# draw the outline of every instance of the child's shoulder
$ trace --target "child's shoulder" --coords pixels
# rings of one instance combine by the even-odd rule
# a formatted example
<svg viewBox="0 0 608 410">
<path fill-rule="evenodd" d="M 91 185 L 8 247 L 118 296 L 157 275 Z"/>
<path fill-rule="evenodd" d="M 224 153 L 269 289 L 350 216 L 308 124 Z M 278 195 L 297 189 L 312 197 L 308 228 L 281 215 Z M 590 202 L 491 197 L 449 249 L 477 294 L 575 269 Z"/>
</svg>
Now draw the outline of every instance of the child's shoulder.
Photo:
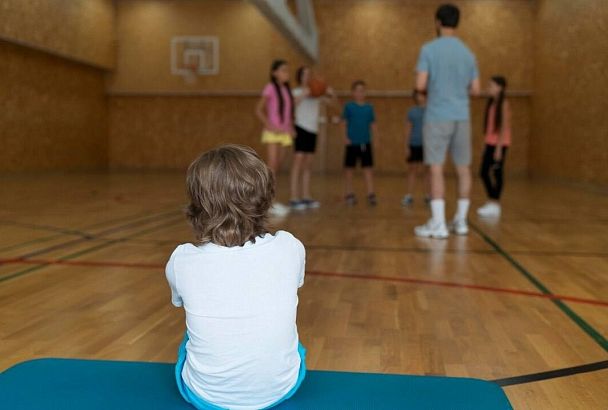
<svg viewBox="0 0 608 410">
<path fill-rule="evenodd" d="M 288 231 L 279 230 L 275 234 L 275 239 L 282 243 L 286 244 L 286 246 L 294 247 L 297 251 L 304 251 L 304 246 L 301 241 Z"/>
</svg>

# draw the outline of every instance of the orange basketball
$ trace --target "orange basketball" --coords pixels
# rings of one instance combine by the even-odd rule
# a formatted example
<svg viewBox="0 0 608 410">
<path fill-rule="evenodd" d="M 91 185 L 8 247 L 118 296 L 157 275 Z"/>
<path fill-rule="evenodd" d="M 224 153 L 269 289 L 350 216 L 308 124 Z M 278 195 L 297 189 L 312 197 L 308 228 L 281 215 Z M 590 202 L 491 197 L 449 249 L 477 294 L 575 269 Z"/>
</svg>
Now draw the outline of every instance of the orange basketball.
<svg viewBox="0 0 608 410">
<path fill-rule="evenodd" d="M 327 86 L 326 82 L 322 79 L 318 77 L 312 77 L 308 83 L 308 87 L 310 91 L 310 96 L 313 97 L 319 97 L 325 95 L 327 91 Z"/>
</svg>

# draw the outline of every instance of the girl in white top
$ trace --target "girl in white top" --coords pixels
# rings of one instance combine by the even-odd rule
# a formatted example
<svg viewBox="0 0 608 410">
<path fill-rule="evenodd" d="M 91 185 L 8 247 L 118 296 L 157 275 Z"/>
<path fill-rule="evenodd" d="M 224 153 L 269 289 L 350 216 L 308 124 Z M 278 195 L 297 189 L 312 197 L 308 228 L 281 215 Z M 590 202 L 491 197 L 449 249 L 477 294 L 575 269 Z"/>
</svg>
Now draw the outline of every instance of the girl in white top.
<svg viewBox="0 0 608 410">
<path fill-rule="evenodd" d="M 274 186 L 273 174 L 253 150 L 247 147 L 227 145 L 205 153 L 190 165 L 187 178 L 187 190 L 190 200 L 187 215 L 196 235 L 198 244 L 184 244 L 177 247 L 167 263 L 166 274 L 171 290 L 173 305 L 185 309 L 187 331 L 179 351 L 176 372 L 177 385 L 184 399 L 199 409 L 258 409 L 271 407 L 287 399 L 296 392 L 305 376 L 305 350 L 299 343 L 296 321 L 299 288 L 304 284 L 305 251 L 301 242 L 288 232 L 280 231 L 273 235 L 266 229 L 266 214 L 273 200 Z"/>
<path fill-rule="evenodd" d="M 298 86 L 292 91 L 295 105 L 295 131 L 296 135 L 294 144 L 295 152 L 291 172 L 291 193 L 290 208 L 297 210 L 302 210 L 310 208 L 318 208 L 320 205 L 319 201 L 313 199 L 310 190 L 311 169 L 316 146 L 319 123 L 320 103 L 325 102 L 330 102 L 337 105 L 337 101 L 333 89 L 327 87 L 327 95 L 320 97 L 313 97 L 307 85 L 311 79 L 311 67 L 301 66 L 296 73 L 296 79 Z"/>
</svg>

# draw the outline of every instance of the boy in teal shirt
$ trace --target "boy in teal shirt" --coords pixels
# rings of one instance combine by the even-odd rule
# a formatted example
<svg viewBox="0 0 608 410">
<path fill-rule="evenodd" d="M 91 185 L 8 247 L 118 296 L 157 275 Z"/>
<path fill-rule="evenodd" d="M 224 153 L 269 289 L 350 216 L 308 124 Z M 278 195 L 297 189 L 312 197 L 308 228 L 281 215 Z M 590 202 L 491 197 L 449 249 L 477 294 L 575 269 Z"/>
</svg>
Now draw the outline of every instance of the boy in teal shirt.
<svg viewBox="0 0 608 410">
<path fill-rule="evenodd" d="M 372 135 L 376 134 L 375 117 L 373 106 L 365 101 L 365 82 L 358 80 L 353 83 L 351 88 L 353 99 L 344 106 L 343 119 L 346 125 L 345 134 L 345 157 L 344 161 L 345 173 L 345 190 L 346 194 L 345 198 L 347 205 L 355 205 L 357 201 L 353 189 L 352 183 L 354 170 L 359 161 L 363 170 L 367 191 L 367 198 L 369 205 L 375 206 L 377 202 L 373 184 L 373 159 L 371 139 Z"/>
</svg>

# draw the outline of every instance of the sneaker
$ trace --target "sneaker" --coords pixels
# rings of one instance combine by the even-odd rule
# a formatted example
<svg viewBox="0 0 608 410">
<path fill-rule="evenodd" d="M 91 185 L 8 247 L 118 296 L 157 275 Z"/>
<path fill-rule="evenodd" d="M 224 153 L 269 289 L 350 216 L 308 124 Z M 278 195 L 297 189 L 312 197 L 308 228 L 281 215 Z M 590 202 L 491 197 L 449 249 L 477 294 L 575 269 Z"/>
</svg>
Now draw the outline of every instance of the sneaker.
<svg viewBox="0 0 608 410">
<path fill-rule="evenodd" d="M 289 207 L 294 210 L 306 210 L 307 208 L 307 206 L 304 200 L 290 200 L 289 203 Z"/>
<path fill-rule="evenodd" d="M 441 239 L 445 239 L 449 237 L 449 233 L 445 223 L 436 223 L 431 217 L 426 224 L 419 226 L 415 227 L 414 231 L 417 236 L 431 238 Z"/>
<path fill-rule="evenodd" d="M 500 205 L 494 202 L 487 202 L 486 204 L 479 208 L 478 207 L 477 214 L 481 217 L 496 217 L 500 216 L 501 212 L 501 208 Z"/>
<path fill-rule="evenodd" d="M 320 202 L 314 199 L 310 198 L 306 198 L 301 200 L 301 202 L 305 204 L 305 206 L 309 209 L 318 209 L 320 206 Z"/>
<path fill-rule="evenodd" d="M 413 195 L 407 194 L 402 198 L 401 203 L 402 206 L 408 206 L 412 205 L 414 200 L 412 196 Z"/>
<path fill-rule="evenodd" d="M 354 194 L 352 193 L 345 196 L 345 201 L 347 205 L 352 206 L 357 204 L 357 200 Z"/>
<path fill-rule="evenodd" d="M 375 194 L 376 193 L 372 193 L 367 196 L 367 198 L 368 204 L 371 206 L 376 206 L 377 204 L 377 198 Z"/>
<path fill-rule="evenodd" d="M 458 235 L 467 235 L 469 230 L 468 227 L 467 221 L 463 219 L 459 220 L 454 219 L 456 220 L 453 220 L 449 227 L 451 231 Z"/>
<path fill-rule="evenodd" d="M 288 215 L 290 211 L 290 208 L 280 203 L 276 202 L 270 207 L 269 212 L 272 216 L 280 217 Z"/>
</svg>

